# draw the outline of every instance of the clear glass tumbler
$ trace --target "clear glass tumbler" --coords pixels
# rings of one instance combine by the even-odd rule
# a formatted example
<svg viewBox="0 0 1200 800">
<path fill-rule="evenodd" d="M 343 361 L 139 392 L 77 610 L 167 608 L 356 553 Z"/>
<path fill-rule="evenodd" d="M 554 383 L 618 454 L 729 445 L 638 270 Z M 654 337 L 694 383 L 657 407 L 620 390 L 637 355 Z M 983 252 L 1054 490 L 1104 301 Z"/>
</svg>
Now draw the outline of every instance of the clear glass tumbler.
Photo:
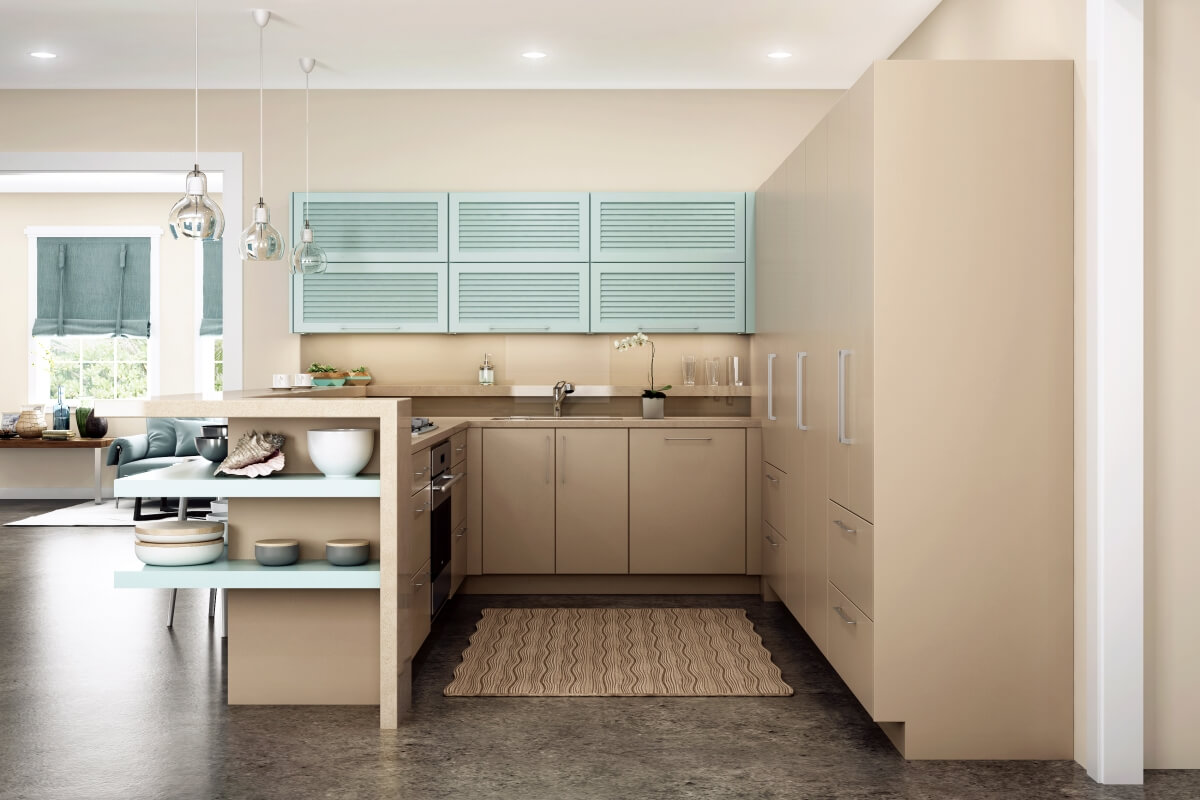
<svg viewBox="0 0 1200 800">
<path fill-rule="evenodd" d="M 683 385 L 688 386 L 694 386 L 696 374 L 696 357 L 693 355 L 684 355 L 682 359 Z"/>
<path fill-rule="evenodd" d="M 705 358 L 705 374 L 707 386 L 715 386 L 719 385 L 720 371 L 720 358 Z"/>
</svg>

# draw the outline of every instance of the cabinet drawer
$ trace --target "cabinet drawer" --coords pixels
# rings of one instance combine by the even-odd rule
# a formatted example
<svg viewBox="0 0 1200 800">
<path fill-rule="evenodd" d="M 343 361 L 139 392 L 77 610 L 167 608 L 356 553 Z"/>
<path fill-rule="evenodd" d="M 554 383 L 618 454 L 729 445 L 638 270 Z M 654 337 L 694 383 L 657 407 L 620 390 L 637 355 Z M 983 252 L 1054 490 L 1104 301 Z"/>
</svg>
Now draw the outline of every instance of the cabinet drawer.
<svg viewBox="0 0 1200 800">
<path fill-rule="evenodd" d="M 463 430 L 451 436 L 450 441 L 452 450 L 451 463 L 452 467 L 466 460 L 467 448 L 467 431 Z"/>
<path fill-rule="evenodd" d="M 849 512 L 830 500 L 827 505 L 827 520 L 829 580 L 868 616 L 873 619 L 873 526 L 858 516 Z"/>
<path fill-rule="evenodd" d="M 409 584 L 409 613 L 411 625 L 410 653 L 415 655 L 429 634 L 431 627 L 432 606 L 430 565 L 427 560 L 422 567 L 411 577 Z"/>
<path fill-rule="evenodd" d="M 454 474 L 460 474 L 464 476 L 450 488 L 451 496 L 451 529 L 456 530 L 465 523 L 467 515 L 468 495 L 468 482 L 469 478 L 466 474 L 466 465 L 464 464 L 459 468 L 454 470 Z"/>
<path fill-rule="evenodd" d="M 869 713 L 873 713 L 873 623 L 867 616 L 833 585 L 828 584 L 828 657 L 831 664 Z"/>
<path fill-rule="evenodd" d="M 467 561 L 467 541 L 468 531 L 467 526 L 464 524 L 456 529 L 452 541 L 451 573 L 452 577 L 451 586 L 451 597 L 456 594 L 465 577 Z"/>
<path fill-rule="evenodd" d="M 782 601 L 786 601 L 786 563 L 787 541 L 768 524 L 764 522 L 763 526 L 762 549 L 762 570 L 765 581 L 772 588 Z"/>
<path fill-rule="evenodd" d="M 411 497 L 411 512 L 412 518 L 411 537 L 408 543 L 407 553 L 408 561 L 403 567 L 409 570 L 413 570 L 430 559 L 430 533 L 431 501 L 432 497 L 431 488 L 427 487 Z"/>
<path fill-rule="evenodd" d="M 425 448 L 412 456 L 412 476 L 411 493 L 416 493 L 429 485 L 431 477 L 431 448 Z"/>
<path fill-rule="evenodd" d="M 786 524 L 787 474 L 764 461 L 763 468 L 763 520 L 771 526 L 780 536 L 787 538 L 788 533 Z"/>
</svg>

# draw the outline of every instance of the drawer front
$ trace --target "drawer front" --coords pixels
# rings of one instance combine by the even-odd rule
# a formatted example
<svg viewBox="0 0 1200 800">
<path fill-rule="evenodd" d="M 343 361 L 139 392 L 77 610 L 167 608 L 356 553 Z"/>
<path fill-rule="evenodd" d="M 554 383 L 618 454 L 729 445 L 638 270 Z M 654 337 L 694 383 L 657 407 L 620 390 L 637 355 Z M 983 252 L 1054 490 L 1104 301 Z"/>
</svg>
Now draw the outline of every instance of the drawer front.
<svg viewBox="0 0 1200 800">
<path fill-rule="evenodd" d="M 451 529 L 456 530 L 466 522 L 468 499 L 468 482 L 469 478 L 466 474 L 466 465 L 462 464 L 460 468 L 454 470 L 454 474 L 460 474 L 464 476 L 450 489 L 451 495 Z"/>
<path fill-rule="evenodd" d="M 431 477 L 431 448 L 425 448 L 412 456 L 412 477 L 411 492 L 415 493 L 420 491 L 425 487 L 429 485 Z"/>
<path fill-rule="evenodd" d="M 831 501 L 828 504 L 828 523 L 827 527 L 829 580 L 868 616 L 873 619 L 873 525 Z"/>
<path fill-rule="evenodd" d="M 425 640 L 431 630 L 432 598 L 432 582 L 430 572 L 430 565 L 428 561 L 411 577 L 409 585 L 409 612 L 411 624 L 411 635 L 410 654 L 415 655 Z"/>
<path fill-rule="evenodd" d="M 467 431 L 463 430 L 451 436 L 450 440 L 452 452 L 451 459 L 452 468 L 465 460 L 467 452 Z M 458 472 L 458 470 L 453 471 Z"/>
<path fill-rule="evenodd" d="M 468 527 L 464 524 L 456 529 L 452 541 L 451 580 L 451 597 L 456 594 L 464 579 L 466 573 L 467 557 Z"/>
<path fill-rule="evenodd" d="M 787 593 L 786 578 L 786 562 L 787 541 L 768 524 L 764 522 L 763 526 L 762 549 L 762 566 L 764 580 L 786 604 Z"/>
<path fill-rule="evenodd" d="M 873 623 L 867 616 L 833 585 L 828 585 L 828 657 L 831 664 L 869 713 L 873 713 Z"/>
<path fill-rule="evenodd" d="M 431 489 L 427 487 L 411 497 L 412 531 L 411 538 L 408 543 L 407 554 L 408 560 L 402 570 L 412 571 L 430 559 L 430 547 Z"/>
<path fill-rule="evenodd" d="M 770 464 L 764 462 L 762 487 L 763 497 L 763 518 L 780 536 L 787 538 L 788 533 L 786 523 L 787 478 L 787 474 Z"/>
</svg>

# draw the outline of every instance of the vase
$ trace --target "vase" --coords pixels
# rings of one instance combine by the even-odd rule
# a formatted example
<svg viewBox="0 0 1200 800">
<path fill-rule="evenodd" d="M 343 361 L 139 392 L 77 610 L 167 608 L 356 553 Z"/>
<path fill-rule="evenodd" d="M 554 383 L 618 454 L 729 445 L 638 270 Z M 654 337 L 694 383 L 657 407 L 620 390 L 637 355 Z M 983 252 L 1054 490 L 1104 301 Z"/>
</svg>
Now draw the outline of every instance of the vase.
<svg viewBox="0 0 1200 800">
<path fill-rule="evenodd" d="M 20 438 L 31 439 L 41 438 L 42 434 L 46 427 L 43 407 L 39 405 L 22 406 L 15 430 Z"/>
<path fill-rule="evenodd" d="M 643 419 L 664 419 L 664 398 L 650 398 L 642 397 L 643 413 Z"/>
<path fill-rule="evenodd" d="M 96 416 L 92 408 L 86 417 L 84 425 L 80 432 L 81 435 L 87 438 L 102 438 L 108 433 L 108 422 L 106 418 Z"/>
</svg>

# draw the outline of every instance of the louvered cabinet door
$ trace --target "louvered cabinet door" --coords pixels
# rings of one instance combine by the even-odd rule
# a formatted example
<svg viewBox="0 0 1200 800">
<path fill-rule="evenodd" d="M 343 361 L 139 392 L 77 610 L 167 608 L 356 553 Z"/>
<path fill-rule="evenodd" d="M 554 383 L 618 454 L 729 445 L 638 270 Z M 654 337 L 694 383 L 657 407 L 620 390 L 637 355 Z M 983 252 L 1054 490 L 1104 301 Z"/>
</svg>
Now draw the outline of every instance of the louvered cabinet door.
<svg viewBox="0 0 1200 800">
<path fill-rule="evenodd" d="M 588 331 L 589 288 L 588 263 L 504 264 L 469 264 L 451 263 L 450 268 L 450 332 L 536 333 Z"/>
<path fill-rule="evenodd" d="M 745 331 L 746 295 L 744 263 L 647 263 L 605 264 L 593 263 L 591 267 L 592 290 L 591 331 L 601 333 L 627 332 L 631 331 L 697 333 L 737 333 Z"/>
<path fill-rule="evenodd" d="M 457 262 L 587 262 L 589 255 L 589 197 L 587 193 L 530 192 L 526 193 L 450 193 L 450 261 Z"/>
<path fill-rule="evenodd" d="M 447 328 L 446 307 L 446 264 L 345 264 L 331 263 L 324 274 L 293 276 L 292 329 L 293 333 L 357 333 L 372 332 L 405 333 L 445 332 Z"/>
<path fill-rule="evenodd" d="M 744 262 L 746 258 L 746 195 L 742 193 L 592 193 L 591 198 L 592 232 L 591 243 L 592 262 Z"/>
<path fill-rule="evenodd" d="M 314 193 L 308 195 L 307 212 L 315 243 L 324 248 L 330 263 L 399 262 L 446 262 L 448 250 L 448 196 L 444 193 Z M 292 245 L 299 244 L 305 216 L 306 194 L 298 192 L 292 195 Z"/>
</svg>

